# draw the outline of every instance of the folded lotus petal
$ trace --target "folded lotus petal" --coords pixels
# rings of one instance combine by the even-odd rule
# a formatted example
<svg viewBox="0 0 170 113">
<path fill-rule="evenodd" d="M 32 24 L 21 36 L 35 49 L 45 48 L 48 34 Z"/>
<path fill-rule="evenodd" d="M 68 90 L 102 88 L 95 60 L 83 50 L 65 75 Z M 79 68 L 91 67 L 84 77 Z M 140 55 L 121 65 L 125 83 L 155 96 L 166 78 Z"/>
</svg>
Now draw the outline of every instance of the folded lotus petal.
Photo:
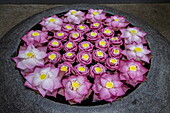
<svg viewBox="0 0 170 113">
<path fill-rule="evenodd" d="M 40 87 L 37 87 L 37 89 L 42 96 L 45 97 L 46 93 L 46 91 Z"/>
<path fill-rule="evenodd" d="M 114 87 L 120 87 L 124 84 L 122 82 L 118 81 L 113 81 Z"/>
<path fill-rule="evenodd" d="M 87 85 L 82 85 L 78 88 L 77 92 L 81 95 L 85 95 L 88 94 L 88 90 L 86 86 Z"/>
<path fill-rule="evenodd" d="M 116 96 L 123 96 L 125 93 L 123 89 L 121 88 L 116 88 L 117 91 Z"/>
<path fill-rule="evenodd" d="M 18 68 L 23 70 L 27 68 L 28 67 L 24 64 L 26 63 L 23 63 L 22 61 L 17 63 L 17 68 Z"/>
<path fill-rule="evenodd" d="M 75 79 L 81 83 L 79 84 L 84 84 L 85 81 L 85 77 L 83 76 L 79 76 Z"/>
<path fill-rule="evenodd" d="M 75 98 L 76 94 L 76 91 L 73 91 L 69 89 L 65 89 L 65 97 L 67 101 Z"/>
<path fill-rule="evenodd" d="M 99 97 L 103 100 L 111 97 L 111 95 L 108 89 L 104 88 L 102 88 L 99 93 Z"/>
<path fill-rule="evenodd" d="M 100 79 L 101 84 L 104 88 L 105 86 L 108 81 L 109 80 L 103 78 L 103 77 L 101 78 Z"/>
<path fill-rule="evenodd" d="M 56 98 L 58 92 L 59 91 L 55 90 L 52 92 L 47 92 L 47 94 L 46 95 L 55 97 Z"/>
<path fill-rule="evenodd" d="M 45 80 L 42 82 L 42 88 L 43 88 L 51 92 L 52 92 L 54 88 L 54 84 L 52 79 L 49 78 Z"/>
<path fill-rule="evenodd" d="M 149 61 L 149 57 L 146 55 L 145 55 L 140 59 L 145 62 L 150 63 Z"/>
<path fill-rule="evenodd" d="M 54 89 L 57 89 L 62 87 L 61 82 L 59 79 L 60 78 L 55 78 L 57 79 L 53 79 L 54 87 Z"/>
<path fill-rule="evenodd" d="M 108 89 L 110 93 L 114 96 L 117 96 L 117 92 L 118 94 L 117 89 L 118 88 L 111 88 L 109 89 Z"/>
<path fill-rule="evenodd" d="M 25 86 L 32 89 L 37 90 L 36 88 L 31 85 L 28 81 L 25 81 L 24 86 Z"/>
<path fill-rule="evenodd" d="M 58 92 L 58 94 L 59 94 L 63 96 L 64 96 L 64 89 L 61 88 Z"/>
<path fill-rule="evenodd" d="M 31 83 L 32 83 L 33 86 L 39 86 L 41 84 L 42 80 L 41 81 L 39 77 L 34 77 L 34 78 Z"/>
</svg>

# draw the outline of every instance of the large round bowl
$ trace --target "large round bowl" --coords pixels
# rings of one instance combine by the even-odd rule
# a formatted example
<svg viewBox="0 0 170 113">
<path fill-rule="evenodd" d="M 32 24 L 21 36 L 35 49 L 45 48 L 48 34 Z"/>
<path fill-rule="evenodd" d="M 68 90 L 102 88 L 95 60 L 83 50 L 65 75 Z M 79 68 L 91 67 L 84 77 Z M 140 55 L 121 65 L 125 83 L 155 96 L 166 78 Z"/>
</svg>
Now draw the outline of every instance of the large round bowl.
<svg viewBox="0 0 170 113">
<path fill-rule="evenodd" d="M 168 98 L 170 97 L 168 90 L 170 90 L 168 86 L 170 71 L 170 59 L 167 57 L 170 57 L 170 53 L 169 48 L 170 48 L 170 44 L 161 34 L 154 30 L 149 26 L 145 23 L 137 19 L 132 16 L 122 12 L 109 8 L 97 5 L 80 5 L 76 4 L 78 5 L 73 5 L 58 7 L 44 11 L 29 18 L 25 20 L 16 26 L 12 29 L 1 39 L 0 44 L 0 99 L 1 103 L 0 108 L 0 112 L 11 113 L 9 112 L 20 113 L 18 112 L 25 113 L 29 112 L 32 113 L 49 113 L 53 112 L 60 113 L 111 113 L 152 113 L 159 113 L 157 112 L 165 113 L 170 111 L 169 106 L 169 102 Z M 153 56 L 151 62 L 151 66 L 149 72 L 147 76 L 147 80 L 143 83 L 134 91 L 128 95 L 121 99 L 110 104 L 106 104 L 94 106 L 74 106 L 52 101 L 52 100 L 42 97 L 38 94 L 31 90 L 24 87 L 23 83 L 23 79 L 19 72 L 15 67 L 15 63 L 10 58 L 16 55 L 17 49 L 20 43 L 20 37 L 24 35 L 28 31 L 35 25 L 40 22 L 43 17 L 47 17 L 56 14 L 62 13 L 67 11 L 71 9 L 80 10 L 87 10 L 91 8 L 96 9 L 104 9 L 104 12 L 108 13 L 112 15 L 118 15 L 126 17 L 127 21 L 128 21 L 133 25 L 142 29 L 143 31 L 149 33 L 146 37 Z"/>
</svg>

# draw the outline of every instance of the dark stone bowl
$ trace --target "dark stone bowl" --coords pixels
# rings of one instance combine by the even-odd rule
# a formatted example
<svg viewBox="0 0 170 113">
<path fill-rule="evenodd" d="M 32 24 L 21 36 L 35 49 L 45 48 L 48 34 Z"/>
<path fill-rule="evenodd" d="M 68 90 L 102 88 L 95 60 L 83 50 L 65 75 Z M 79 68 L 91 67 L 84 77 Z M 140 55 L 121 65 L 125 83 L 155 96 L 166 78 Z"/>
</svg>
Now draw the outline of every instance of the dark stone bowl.
<svg viewBox="0 0 170 113">
<path fill-rule="evenodd" d="M 134 18 L 134 17 L 120 11 L 117 11 L 113 9 L 97 5 L 80 5 L 76 4 L 78 5 L 73 5 L 61 7 L 58 7 L 44 11 L 25 20 L 16 26 L 12 29 L 1 39 L 0 44 L 0 113 L 8 113 L 12 112 L 17 113 L 38 113 L 45 113 L 45 112 L 49 113 L 53 112 L 62 113 L 113 113 L 159 113 L 168 113 L 170 110 L 169 102 L 170 104 L 170 97 L 169 99 L 170 94 L 169 90 L 170 90 L 168 82 L 170 81 L 170 58 L 169 60 L 170 53 L 169 49 L 170 47 L 170 43 L 159 33 L 145 23 L 138 19 Z M 20 37 L 24 35 L 28 31 L 39 22 L 41 21 L 42 17 L 47 17 L 56 14 L 62 13 L 67 11 L 71 9 L 82 10 L 87 10 L 91 8 L 96 9 L 104 9 L 105 12 L 112 15 L 116 15 L 125 16 L 130 23 L 135 26 L 140 28 L 149 34 L 146 37 L 150 48 L 152 52 L 153 57 L 151 61 L 151 66 L 149 72 L 147 76 L 147 80 L 143 83 L 134 91 L 127 96 L 121 99 L 110 104 L 99 105 L 95 106 L 73 106 L 52 101 L 46 98 L 41 97 L 40 95 L 31 90 L 24 87 L 23 84 L 22 77 L 19 72 L 15 67 L 15 63 L 11 59 L 16 52 L 20 43 Z"/>
</svg>

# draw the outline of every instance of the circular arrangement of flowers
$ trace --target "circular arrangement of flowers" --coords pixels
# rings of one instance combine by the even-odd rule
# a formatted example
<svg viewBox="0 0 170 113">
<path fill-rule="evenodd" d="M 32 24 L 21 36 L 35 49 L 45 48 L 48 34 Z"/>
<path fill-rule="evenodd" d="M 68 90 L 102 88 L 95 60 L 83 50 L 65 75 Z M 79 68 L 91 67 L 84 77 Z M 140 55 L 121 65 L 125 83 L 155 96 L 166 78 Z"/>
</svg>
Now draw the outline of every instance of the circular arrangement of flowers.
<svg viewBox="0 0 170 113">
<path fill-rule="evenodd" d="M 25 80 L 25 86 L 34 90 L 44 97 L 50 97 L 59 98 L 64 97 L 64 100 L 71 104 L 83 103 L 85 101 L 91 102 L 91 103 L 103 101 L 108 102 L 112 102 L 128 94 L 129 91 L 133 90 L 146 79 L 146 75 L 149 69 L 151 52 L 148 48 L 147 42 L 145 38 L 146 33 L 139 28 L 132 26 L 124 17 L 117 15 L 111 15 L 104 13 L 102 9 L 97 10 L 93 9 L 89 9 L 88 11 L 70 10 L 66 13 L 43 18 L 42 21 L 35 26 L 22 37 L 21 36 L 22 41 L 19 47 L 18 55 L 12 59 L 16 62 L 16 66 L 20 71 Z"/>
</svg>

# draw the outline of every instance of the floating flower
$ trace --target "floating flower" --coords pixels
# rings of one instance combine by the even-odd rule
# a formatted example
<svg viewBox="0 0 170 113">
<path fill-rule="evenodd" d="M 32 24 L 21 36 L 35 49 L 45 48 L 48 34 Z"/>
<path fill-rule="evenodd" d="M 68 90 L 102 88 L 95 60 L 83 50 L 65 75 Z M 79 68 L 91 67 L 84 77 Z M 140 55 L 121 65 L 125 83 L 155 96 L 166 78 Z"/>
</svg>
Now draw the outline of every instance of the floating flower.
<svg viewBox="0 0 170 113">
<path fill-rule="evenodd" d="M 79 49 L 80 51 L 84 51 L 91 52 L 93 49 L 94 45 L 88 41 L 84 41 L 80 43 L 79 44 Z"/>
<path fill-rule="evenodd" d="M 77 31 L 82 33 L 83 34 L 89 31 L 90 30 L 89 27 L 85 24 L 82 24 L 78 25 L 76 29 Z"/>
<path fill-rule="evenodd" d="M 72 65 L 68 62 L 63 62 L 65 63 L 58 64 L 58 67 L 60 70 L 61 71 L 66 73 L 63 75 L 67 75 L 71 74 L 72 69 L 73 69 Z"/>
<path fill-rule="evenodd" d="M 101 21 L 107 18 L 106 17 L 105 15 L 107 14 L 103 13 L 103 10 L 101 9 L 98 10 L 90 9 L 89 8 L 88 13 L 86 16 L 86 20 L 87 19 L 93 22 L 97 21 Z"/>
<path fill-rule="evenodd" d="M 143 46 L 143 44 L 134 44 L 130 45 L 126 45 L 126 49 L 122 51 L 122 54 L 126 56 L 127 56 L 127 58 L 128 60 L 133 59 L 137 60 L 138 61 L 142 60 L 143 61 L 149 63 L 149 59 L 148 55 L 151 51 L 147 49 L 147 46 Z"/>
<path fill-rule="evenodd" d="M 113 37 L 109 37 L 109 40 L 110 44 L 115 45 L 122 45 L 123 43 L 122 39 L 118 36 L 111 36 Z"/>
<path fill-rule="evenodd" d="M 140 28 L 134 27 L 130 27 L 126 29 L 120 29 L 121 33 L 122 33 L 121 38 L 124 38 L 126 44 L 132 44 L 134 42 L 138 44 L 141 43 L 145 43 L 145 41 L 144 37 L 147 33 L 144 32 L 139 29 Z"/>
<path fill-rule="evenodd" d="M 96 50 L 94 50 L 92 54 L 93 54 L 93 59 L 98 62 L 105 62 L 106 59 L 108 55 L 102 50 L 98 49 Z"/>
<path fill-rule="evenodd" d="M 101 39 L 99 40 L 95 43 L 95 47 L 98 49 L 105 51 L 107 51 L 110 46 L 109 42 L 105 39 Z"/>
<path fill-rule="evenodd" d="M 49 52 L 47 55 L 47 60 L 48 62 L 56 64 L 57 63 L 61 60 L 61 54 L 58 52 Z"/>
<path fill-rule="evenodd" d="M 107 38 L 112 36 L 113 34 L 114 36 L 114 31 L 111 27 L 108 27 L 104 28 L 101 30 L 103 38 L 106 38 L 107 40 Z"/>
<path fill-rule="evenodd" d="M 63 54 L 62 60 L 63 58 L 63 61 L 71 63 L 71 64 L 75 62 L 76 58 L 76 56 L 75 52 L 68 51 L 69 52 L 65 52 L 67 53 Z"/>
<path fill-rule="evenodd" d="M 122 56 L 121 52 L 122 52 L 121 48 L 117 46 L 113 46 L 109 48 L 108 53 L 110 57 L 115 57 L 120 58 Z"/>
<path fill-rule="evenodd" d="M 126 17 L 117 16 L 119 15 L 113 15 L 115 16 L 111 16 L 111 17 L 106 19 L 105 21 L 107 26 L 113 27 L 113 29 L 117 31 L 117 30 L 121 30 L 120 29 L 125 27 L 130 23 L 126 21 L 125 18 Z"/>
<path fill-rule="evenodd" d="M 120 75 L 120 80 L 122 80 L 131 85 L 135 87 L 137 84 L 143 82 L 146 78 L 144 74 L 149 70 L 147 69 L 144 67 L 143 68 L 142 62 L 136 61 L 135 62 L 132 58 L 132 60 L 126 61 L 120 61 L 120 66 L 119 71 L 121 72 Z"/>
<path fill-rule="evenodd" d="M 69 40 L 77 42 L 79 42 L 84 39 L 84 38 L 80 32 L 75 31 L 71 31 L 70 35 L 69 36 Z"/>
<path fill-rule="evenodd" d="M 94 22 L 90 24 L 90 28 L 93 30 L 99 30 L 103 27 L 102 22 Z"/>
<path fill-rule="evenodd" d="M 67 41 L 64 45 L 64 50 L 67 51 L 77 51 L 77 44 L 73 41 Z"/>
<path fill-rule="evenodd" d="M 86 65 L 91 63 L 92 61 L 92 55 L 88 52 L 82 51 L 77 54 L 77 59 L 79 63 L 82 63 Z"/>
<path fill-rule="evenodd" d="M 99 34 L 97 30 L 93 30 L 95 31 L 92 31 L 86 34 L 87 38 L 85 38 L 89 41 L 95 42 L 96 41 L 100 39 L 101 37 L 100 32 Z"/>
<path fill-rule="evenodd" d="M 109 74 L 103 74 L 101 77 L 97 78 L 95 78 L 94 84 L 92 88 L 95 94 L 93 99 L 96 100 L 104 100 L 110 102 L 112 102 L 121 96 L 125 95 L 127 88 L 119 79 L 118 74 L 111 75 Z"/>
<path fill-rule="evenodd" d="M 110 57 L 112 58 L 107 58 L 105 63 L 105 67 L 112 71 L 117 70 L 119 67 L 119 59 L 118 58 Z"/>
<path fill-rule="evenodd" d="M 102 64 L 98 63 L 90 67 L 90 76 L 93 78 L 98 77 L 107 71 L 106 70 L 106 69 Z"/>
<path fill-rule="evenodd" d="M 17 64 L 17 68 L 24 70 L 24 69 L 28 69 L 32 70 L 35 66 L 43 66 L 44 64 L 44 59 L 47 55 L 46 52 L 47 48 L 46 47 L 42 47 L 36 48 L 32 45 L 28 45 L 28 47 L 24 48 L 25 47 L 20 47 L 23 48 L 19 50 L 19 52 L 18 56 L 13 58 L 13 59 L 16 63 Z"/>
<path fill-rule="evenodd" d="M 63 46 L 60 40 L 59 40 L 54 39 L 50 41 L 47 46 L 49 50 L 56 51 L 60 51 L 63 47 Z"/>
<path fill-rule="evenodd" d="M 67 24 L 63 25 L 63 26 L 62 30 L 66 32 L 69 32 L 75 30 L 75 26 L 71 24 Z"/>
<path fill-rule="evenodd" d="M 22 37 L 21 36 L 22 41 L 23 39 L 25 43 L 26 42 L 27 45 L 37 43 L 43 43 L 48 42 L 47 38 L 48 32 L 43 32 L 39 30 L 34 30 L 36 31 L 32 30 L 30 31 L 25 35 Z"/>
<path fill-rule="evenodd" d="M 75 24 L 79 24 L 83 21 L 85 20 L 85 15 L 84 17 L 85 13 L 81 11 L 71 10 L 69 12 L 64 15 L 65 16 L 67 17 L 64 19 L 64 22 L 69 22 Z"/>
<path fill-rule="evenodd" d="M 54 35 L 55 38 L 58 39 L 62 41 L 66 41 L 68 36 L 68 33 L 61 31 L 57 31 L 59 32 L 55 32 Z"/>
<path fill-rule="evenodd" d="M 61 30 L 61 27 L 63 23 L 63 21 L 60 17 L 59 19 L 56 15 L 52 15 L 54 16 L 43 18 L 43 20 L 39 23 L 43 26 L 42 31 L 57 31 Z"/>
<path fill-rule="evenodd" d="M 86 65 L 82 64 L 78 64 L 74 67 L 74 71 L 76 75 L 80 75 L 87 76 L 89 74 L 89 70 L 87 66 L 86 68 Z"/>
<path fill-rule="evenodd" d="M 34 72 L 29 74 L 24 77 L 26 80 L 25 84 L 24 85 L 28 87 L 38 91 L 44 98 L 46 94 L 47 95 L 48 95 L 56 97 L 56 96 L 58 89 L 62 87 L 60 79 L 58 76 L 58 72 L 59 72 L 58 68 L 55 68 L 54 64 L 53 66 L 48 66 L 41 68 L 35 68 Z"/>
<path fill-rule="evenodd" d="M 88 80 L 85 76 L 77 76 L 71 75 L 71 76 L 67 78 L 62 80 L 62 83 L 64 87 L 64 92 L 63 96 L 64 95 L 66 100 L 70 102 L 71 104 L 80 103 L 81 103 L 82 100 L 86 99 L 90 92 L 91 83 Z"/>
</svg>

